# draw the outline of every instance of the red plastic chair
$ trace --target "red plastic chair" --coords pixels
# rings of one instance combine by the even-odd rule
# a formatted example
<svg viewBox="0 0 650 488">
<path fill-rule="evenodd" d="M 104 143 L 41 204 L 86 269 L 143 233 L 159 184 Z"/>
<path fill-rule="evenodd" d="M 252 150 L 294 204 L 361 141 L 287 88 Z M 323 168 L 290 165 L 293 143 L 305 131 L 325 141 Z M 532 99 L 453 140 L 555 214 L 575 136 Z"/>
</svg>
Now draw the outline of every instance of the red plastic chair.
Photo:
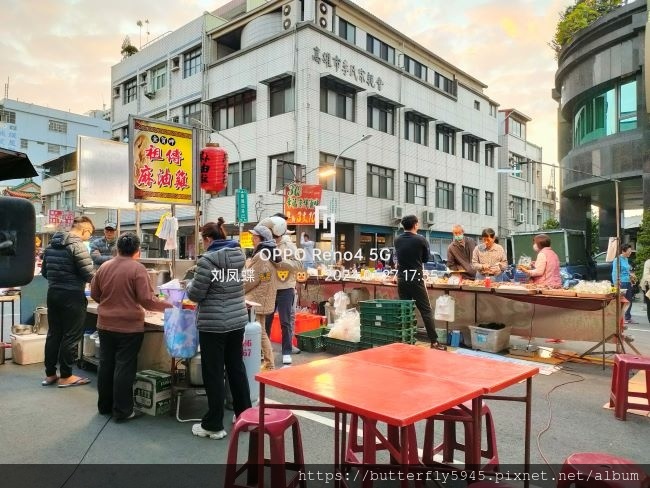
<svg viewBox="0 0 650 488">
<path fill-rule="evenodd" d="M 425 427 L 425 436 L 422 461 L 425 465 L 436 465 L 433 459 L 434 455 L 442 451 L 443 455 L 443 463 L 451 463 L 454 458 L 454 452 L 458 450 L 465 453 L 465 465 L 469 464 L 470 453 L 467 447 L 473 445 L 472 416 L 471 411 L 472 405 L 471 401 L 452 408 L 440 414 L 427 419 Z M 483 471 L 494 472 L 499 470 L 499 462 L 493 418 L 489 407 L 483 402 L 481 408 L 481 418 L 485 417 L 487 448 L 481 451 L 481 459 L 488 459 L 487 463 L 481 468 Z M 443 442 L 434 447 L 434 426 L 436 420 L 443 421 Z M 461 422 L 464 427 L 464 445 L 458 441 L 456 435 L 456 422 Z M 482 442 L 479 438 L 476 442 Z"/>
<path fill-rule="evenodd" d="M 360 464 L 363 462 L 355 455 L 363 452 L 364 446 L 358 442 L 358 438 L 359 416 L 354 414 L 350 414 L 350 423 L 345 462 L 349 464 Z M 415 426 L 411 425 L 408 432 L 409 442 L 409 464 L 419 464 L 420 462 L 418 455 Z M 387 440 L 398 449 L 400 445 L 399 434 L 399 428 L 387 425 Z M 383 441 L 377 442 L 373 439 L 375 451 L 389 450 Z M 391 461 L 395 462 L 394 458 L 391 454 Z"/>
<path fill-rule="evenodd" d="M 266 408 L 265 413 L 264 434 L 268 435 L 270 444 L 270 459 L 265 459 L 265 465 L 271 466 L 271 487 L 294 487 L 298 485 L 304 488 L 306 484 L 306 480 L 300 480 L 300 471 L 305 471 L 301 435 L 298 420 L 291 411 L 283 409 L 274 409 Z M 257 458 L 259 427 L 259 410 L 256 406 L 246 410 L 238 418 L 232 430 L 229 443 L 224 487 L 232 488 L 244 488 L 257 483 Z M 249 432 L 249 445 L 247 461 L 237 469 L 239 434 L 244 432 Z M 293 462 L 286 462 L 285 449 L 285 433 L 290 427 L 292 431 L 293 449 Z M 247 475 L 246 485 L 236 485 L 237 480 L 245 471 Z M 287 471 L 295 471 L 294 475 L 287 482 Z"/>
<path fill-rule="evenodd" d="M 650 484 L 650 479 L 641 467 L 630 460 L 604 453 L 590 453 L 572 453 L 565 461 L 558 476 L 557 488 L 568 488 L 572 486 L 579 488 L 648 488 Z"/>
<path fill-rule="evenodd" d="M 613 368 L 609 406 L 614 408 L 616 418 L 622 420 L 626 420 L 626 410 L 631 409 L 650 411 L 650 357 L 644 357 L 636 355 L 624 354 L 616 354 Z M 645 392 L 628 392 L 628 385 L 631 370 L 643 370 L 646 372 L 645 377 Z M 629 397 L 645 399 L 647 403 L 643 404 L 629 401 Z"/>
</svg>

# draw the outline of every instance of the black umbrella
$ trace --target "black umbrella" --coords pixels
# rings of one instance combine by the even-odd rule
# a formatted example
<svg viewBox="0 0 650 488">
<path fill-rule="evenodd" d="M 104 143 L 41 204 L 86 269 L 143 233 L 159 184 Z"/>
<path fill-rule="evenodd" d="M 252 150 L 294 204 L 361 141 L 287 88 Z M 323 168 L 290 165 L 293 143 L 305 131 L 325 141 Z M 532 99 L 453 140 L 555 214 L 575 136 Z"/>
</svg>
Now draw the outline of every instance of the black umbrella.
<svg viewBox="0 0 650 488">
<path fill-rule="evenodd" d="M 22 178 L 26 178 L 38 176 L 37 172 L 26 154 L 19 152 L 6 149 L 0 148 L 0 181 Z"/>
</svg>

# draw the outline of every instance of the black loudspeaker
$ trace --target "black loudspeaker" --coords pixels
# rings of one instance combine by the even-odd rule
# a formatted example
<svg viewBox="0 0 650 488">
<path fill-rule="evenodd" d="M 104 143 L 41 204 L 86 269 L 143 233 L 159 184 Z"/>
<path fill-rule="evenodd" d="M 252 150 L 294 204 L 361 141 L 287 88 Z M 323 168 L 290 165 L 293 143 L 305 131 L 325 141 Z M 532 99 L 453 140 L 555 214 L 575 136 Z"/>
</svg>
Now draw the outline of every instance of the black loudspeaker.
<svg viewBox="0 0 650 488">
<path fill-rule="evenodd" d="M 25 199 L 9 197 L 0 197 L 0 287 L 24 286 L 31 282 L 34 276 L 35 258 L 35 209 L 31 202 Z"/>
</svg>

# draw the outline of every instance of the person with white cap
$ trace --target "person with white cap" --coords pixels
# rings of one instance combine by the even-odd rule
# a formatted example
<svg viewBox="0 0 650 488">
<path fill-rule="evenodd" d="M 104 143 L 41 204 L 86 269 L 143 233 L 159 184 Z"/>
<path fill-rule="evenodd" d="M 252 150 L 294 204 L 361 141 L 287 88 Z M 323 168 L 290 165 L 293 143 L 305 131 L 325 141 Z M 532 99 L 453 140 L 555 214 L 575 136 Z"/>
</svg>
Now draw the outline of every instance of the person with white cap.
<svg viewBox="0 0 650 488">
<path fill-rule="evenodd" d="M 246 268 L 253 272 L 250 280 L 244 280 L 244 289 L 247 301 L 254 302 L 260 304 L 255 309 L 255 320 L 262 324 L 261 339 L 262 355 L 263 359 L 262 370 L 275 370 L 274 355 L 271 343 L 265 327 L 266 316 L 274 313 L 275 307 L 276 288 L 277 280 L 275 263 L 280 261 L 281 257 L 273 253 L 277 246 L 271 232 L 267 227 L 258 224 L 251 231 L 254 247 L 253 256 L 246 261 Z"/>
<path fill-rule="evenodd" d="M 90 254 L 96 268 L 105 262 L 113 258 L 116 254 L 116 233 L 117 225 L 113 222 L 106 222 L 104 229 L 104 237 L 94 239 L 90 244 Z"/>
<path fill-rule="evenodd" d="M 276 272 L 277 286 L 275 305 L 279 315 L 282 335 L 282 361 L 284 365 L 292 364 L 292 354 L 294 350 L 292 343 L 295 317 L 293 311 L 295 295 L 296 277 L 296 272 L 302 268 L 302 264 L 297 257 L 297 248 L 286 235 L 287 231 L 286 219 L 279 215 L 263 219 L 260 224 L 271 230 L 279 251 L 282 261 L 278 263 Z M 266 331 L 270 336 L 273 319 L 273 313 L 266 316 Z"/>
</svg>

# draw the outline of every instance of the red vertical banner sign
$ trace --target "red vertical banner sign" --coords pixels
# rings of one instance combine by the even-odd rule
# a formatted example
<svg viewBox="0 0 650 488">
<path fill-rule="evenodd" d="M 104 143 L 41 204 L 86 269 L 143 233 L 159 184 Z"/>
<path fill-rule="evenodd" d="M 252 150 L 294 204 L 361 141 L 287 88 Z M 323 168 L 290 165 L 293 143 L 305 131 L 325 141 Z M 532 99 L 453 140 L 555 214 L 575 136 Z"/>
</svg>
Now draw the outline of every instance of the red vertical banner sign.
<svg viewBox="0 0 650 488">
<path fill-rule="evenodd" d="M 315 221 L 315 207 L 319 205 L 321 201 L 322 189 L 321 185 L 308 185 L 296 183 L 292 183 L 285 187 L 284 200 L 284 212 L 288 218 L 287 223 L 290 225 L 314 225 Z"/>
</svg>

